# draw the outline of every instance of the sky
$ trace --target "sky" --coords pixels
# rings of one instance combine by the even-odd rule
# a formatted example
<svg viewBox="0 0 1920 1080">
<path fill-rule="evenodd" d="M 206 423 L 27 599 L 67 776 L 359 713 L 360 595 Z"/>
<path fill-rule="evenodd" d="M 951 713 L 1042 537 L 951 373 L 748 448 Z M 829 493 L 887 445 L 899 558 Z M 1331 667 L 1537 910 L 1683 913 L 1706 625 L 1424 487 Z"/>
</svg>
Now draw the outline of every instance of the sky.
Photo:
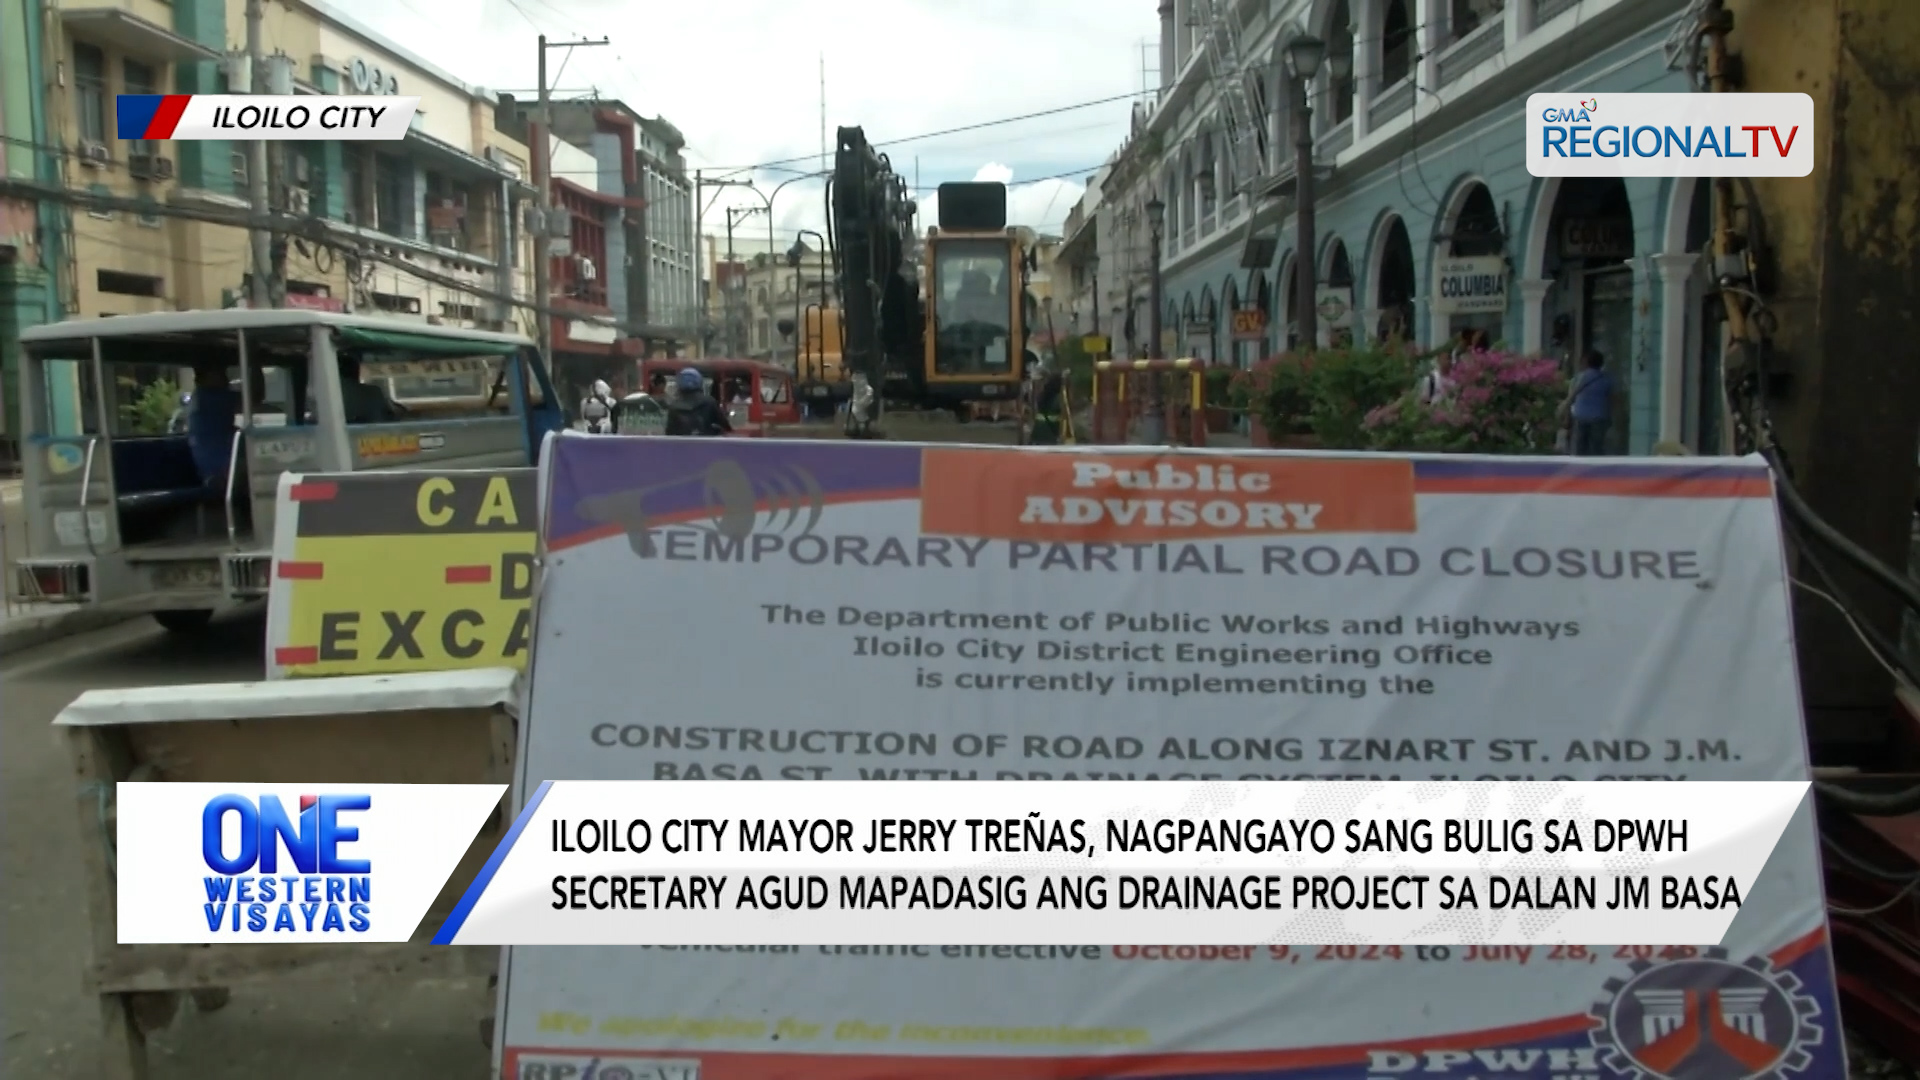
<svg viewBox="0 0 1920 1080">
<path fill-rule="evenodd" d="M 914 136 L 1139 93 L 1158 29 L 1155 0 L 739 0 L 710 4 L 633 3 L 628 0 L 326 0 L 333 7 L 470 84 L 532 98 L 537 80 L 537 34 L 555 41 L 607 37 L 610 45 L 549 52 L 548 69 L 556 97 L 617 97 L 644 115 L 661 115 L 684 133 L 688 168 L 754 182 L 763 194 L 786 182 L 773 201 L 775 242 L 784 249 L 803 229 L 824 230 L 824 188 L 807 174 L 819 170 L 821 143 L 821 65 L 824 56 L 828 152 L 837 126 L 861 126 L 918 194 L 926 225 L 939 182 L 978 179 L 1009 182 L 1009 222 L 1057 234 L 1088 177 L 1126 136 L 1131 102 L 1118 100 L 1015 123 L 924 139 Z M 726 206 L 765 208 L 766 200 L 747 191 L 720 188 L 702 219 L 706 234 L 725 234 Z M 767 219 L 757 215 L 737 221 L 736 237 L 753 236 L 766 245 Z M 772 167 L 742 170 L 746 166 L 796 158 Z"/>
</svg>

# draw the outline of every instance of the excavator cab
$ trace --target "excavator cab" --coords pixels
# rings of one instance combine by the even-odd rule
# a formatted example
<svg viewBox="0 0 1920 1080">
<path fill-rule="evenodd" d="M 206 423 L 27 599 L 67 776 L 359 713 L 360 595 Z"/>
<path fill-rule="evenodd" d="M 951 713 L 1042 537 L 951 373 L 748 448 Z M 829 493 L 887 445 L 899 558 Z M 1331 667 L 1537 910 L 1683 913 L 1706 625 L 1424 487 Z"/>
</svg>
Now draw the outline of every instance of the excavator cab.
<svg viewBox="0 0 1920 1080">
<path fill-rule="evenodd" d="M 1024 377 L 1028 316 L 1027 275 L 1031 266 L 1018 230 L 1006 227 L 1007 188 L 1001 183 L 946 183 L 939 187 L 939 226 L 927 232 L 924 378 L 929 396 L 950 407 L 978 401 L 1016 400 Z"/>
</svg>

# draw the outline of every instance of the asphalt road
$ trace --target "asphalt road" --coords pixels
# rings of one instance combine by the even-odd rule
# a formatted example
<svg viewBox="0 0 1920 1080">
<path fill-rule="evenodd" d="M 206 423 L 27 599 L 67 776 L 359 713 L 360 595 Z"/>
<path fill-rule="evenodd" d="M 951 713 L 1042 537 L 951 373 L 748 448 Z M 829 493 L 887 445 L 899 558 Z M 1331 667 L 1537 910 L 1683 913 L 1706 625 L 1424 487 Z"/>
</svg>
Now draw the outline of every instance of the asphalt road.
<svg viewBox="0 0 1920 1080">
<path fill-rule="evenodd" d="M 0 1076 L 60 1080 L 95 1080 L 100 1074 L 100 1011 L 79 982 L 89 943 L 78 862 L 71 854 L 83 840 L 66 751 L 48 727 L 60 710 L 86 689 L 129 686 L 241 681 L 260 677 L 263 621 L 243 613 L 217 622 L 203 642 L 177 641 L 145 619 L 0 658 L 0 889 L 6 912 L 0 923 L 0 1023 L 5 1024 Z M 452 980 L 409 987 L 295 977 L 264 986 L 235 988 L 227 1008 L 203 1015 L 186 1003 L 168 1028 L 150 1037 L 151 1080 L 291 1080 L 478 1078 L 488 1075 L 489 1052 L 480 1044 L 477 1021 L 492 1010 L 484 979 Z"/>
</svg>

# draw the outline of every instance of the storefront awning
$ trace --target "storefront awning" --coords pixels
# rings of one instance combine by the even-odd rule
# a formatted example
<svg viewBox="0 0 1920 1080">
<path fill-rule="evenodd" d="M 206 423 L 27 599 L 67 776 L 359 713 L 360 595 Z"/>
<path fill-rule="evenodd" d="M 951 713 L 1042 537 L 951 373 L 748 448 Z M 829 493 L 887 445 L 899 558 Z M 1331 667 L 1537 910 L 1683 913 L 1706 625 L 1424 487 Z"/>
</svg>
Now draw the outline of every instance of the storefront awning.
<svg viewBox="0 0 1920 1080">
<path fill-rule="evenodd" d="M 68 36 L 108 47 L 133 57 L 161 59 L 174 62 L 190 62 L 220 60 L 222 54 L 216 50 L 122 9 L 109 7 L 60 8 L 60 16 Z"/>
</svg>

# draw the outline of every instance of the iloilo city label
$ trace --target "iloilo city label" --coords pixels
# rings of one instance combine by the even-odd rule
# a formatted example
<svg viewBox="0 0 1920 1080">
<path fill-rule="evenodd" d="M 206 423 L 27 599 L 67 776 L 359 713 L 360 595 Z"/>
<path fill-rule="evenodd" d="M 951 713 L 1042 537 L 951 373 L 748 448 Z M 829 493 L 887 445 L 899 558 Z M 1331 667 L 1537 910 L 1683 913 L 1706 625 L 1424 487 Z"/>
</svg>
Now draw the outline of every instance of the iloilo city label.
<svg viewBox="0 0 1920 1080">
<path fill-rule="evenodd" d="M 1568 92 L 1531 94 L 1526 107 L 1527 163 L 1530 174 L 1537 177 L 1695 177 L 1734 176 L 1806 177 L 1814 170 L 1814 102 L 1804 93 L 1657 94 Z"/>
<path fill-rule="evenodd" d="M 269 139 L 281 141 L 360 140 L 395 141 L 407 136 L 420 100 L 416 97 L 375 96 L 371 97 L 322 96 L 307 98 L 278 95 L 122 94 L 116 98 L 117 135 L 120 139 L 181 141 L 243 139 Z"/>
</svg>

